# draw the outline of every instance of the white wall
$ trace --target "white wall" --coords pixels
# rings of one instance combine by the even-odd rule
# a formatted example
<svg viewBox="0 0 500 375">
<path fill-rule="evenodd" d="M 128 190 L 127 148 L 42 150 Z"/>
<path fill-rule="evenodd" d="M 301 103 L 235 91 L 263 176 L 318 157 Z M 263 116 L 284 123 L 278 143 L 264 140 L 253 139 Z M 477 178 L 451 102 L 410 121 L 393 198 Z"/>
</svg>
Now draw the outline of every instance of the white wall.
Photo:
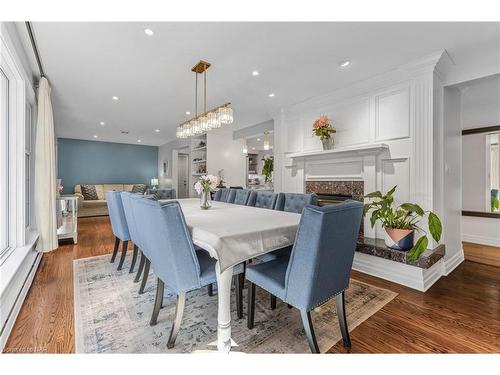
<svg viewBox="0 0 500 375">
<path fill-rule="evenodd" d="M 217 175 L 219 170 L 224 169 L 225 186 L 246 186 L 246 157 L 242 152 L 243 144 L 243 140 L 233 140 L 233 133 L 234 129 L 230 126 L 224 126 L 207 132 L 207 172 L 213 175 Z"/>
<path fill-rule="evenodd" d="M 462 176 L 463 194 L 463 210 L 489 211 L 489 188 L 487 184 L 487 152 L 486 148 L 487 142 L 486 133 L 462 136 L 462 156 L 463 172 Z M 500 124 L 500 75 L 496 74 L 459 85 L 461 92 L 461 124 L 463 129 L 468 129 L 496 125 Z M 500 246 L 500 219 L 470 217 L 462 216 L 462 240 L 471 242 L 494 246 Z"/>
</svg>

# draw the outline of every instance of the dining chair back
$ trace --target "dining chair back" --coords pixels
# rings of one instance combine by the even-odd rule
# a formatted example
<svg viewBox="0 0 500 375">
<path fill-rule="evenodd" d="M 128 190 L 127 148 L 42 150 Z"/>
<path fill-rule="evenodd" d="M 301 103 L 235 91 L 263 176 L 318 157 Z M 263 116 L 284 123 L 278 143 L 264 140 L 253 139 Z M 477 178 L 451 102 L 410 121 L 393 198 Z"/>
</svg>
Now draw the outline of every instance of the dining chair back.
<svg viewBox="0 0 500 375">
<path fill-rule="evenodd" d="M 150 261 L 155 274 L 176 293 L 192 290 L 200 287 L 200 268 L 190 236 L 179 203 L 175 201 L 170 201 L 163 204 L 149 199 L 132 199 L 136 216 L 137 228 L 145 239 L 143 247 Z"/>
<path fill-rule="evenodd" d="M 286 193 L 279 193 L 275 207 L 276 210 L 298 213 L 302 213 L 302 211 L 306 205 L 317 205 L 317 194 Z"/>
<path fill-rule="evenodd" d="M 227 202 L 239 205 L 247 205 L 248 200 L 250 195 L 250 190 L 244 189 L 230 189 L 229 197 L 228 198 Z"/>
<path fill-rule="evenodd" d="M 126 256 L 130 234 L 123 207 L 120 191 L 106 191 L 105 194 L 108 211 L 111 223 L 112 231 L 115 237 L 114 247 L 111 259 L 111 263 L 114 262 L 118 252 L 120 241 L 122 241 L 122 250 L 119 263 L 117 269 L 121 270 Z M 135 262 L 131 265 L 134 266 Z"/>
<path fill-rule="evenodd" d="M 219 188 L 221 189 L 217 190 L 214 196 L 214 201 L 219 201 L 226 202 L 229 195 L 230 189 L 226 188 Z"/>
<path fill-rule="evenodd" d="M 310 311 L 331 297 L 346 289 L 348 285 L 362 216 L 363 203 L 349 200 L 342 204 L 319 207 L 310 205 L 304 208 L 286 274 L 286 298 L 287 302 L 301 309 Z"/>
<path fill-rule="evenodd" d="M 272 192 L 264 191 L 252 191 L 248 200 L 247 205 L 256 207 L 261 208 L 274 209 L 277 201 L 278 194 Z"/>
</svg>

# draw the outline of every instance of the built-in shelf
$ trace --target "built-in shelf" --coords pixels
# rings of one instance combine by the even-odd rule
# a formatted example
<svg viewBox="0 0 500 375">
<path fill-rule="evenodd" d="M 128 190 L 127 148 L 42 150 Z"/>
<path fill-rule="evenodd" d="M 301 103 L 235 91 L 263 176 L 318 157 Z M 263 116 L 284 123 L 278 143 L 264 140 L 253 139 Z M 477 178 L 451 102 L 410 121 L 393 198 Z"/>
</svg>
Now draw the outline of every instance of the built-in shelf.
<svg viewBox="0 0 500 375">
<path fill-rule="evenodd" d="M 192 163 L 195 164 L 206 163 L 206 160 L 193 160 Z"/>
<path fill-rule="evenodd" d="M 192 151 L 199 151 L 206 150 L 207 147 L 206 146 L 202 146 L 202 147 L 193 148 Z"/>
<path fill-rule="evenodd" d="M 329 156 L 333 157 L 338 156 L 359 155 L 363 155 L 376 154 L 384 151 L 389 149 L 389 145 L 382 143 L 371 143 L 373 144 L 360 145 L 345 147 L 341 147 L 330 150 L 318 150 L 301 152 L 285 153 L 286 157 L 294 159 L 295 158 L 301 158 L 321 156 Z"/>
</svg>

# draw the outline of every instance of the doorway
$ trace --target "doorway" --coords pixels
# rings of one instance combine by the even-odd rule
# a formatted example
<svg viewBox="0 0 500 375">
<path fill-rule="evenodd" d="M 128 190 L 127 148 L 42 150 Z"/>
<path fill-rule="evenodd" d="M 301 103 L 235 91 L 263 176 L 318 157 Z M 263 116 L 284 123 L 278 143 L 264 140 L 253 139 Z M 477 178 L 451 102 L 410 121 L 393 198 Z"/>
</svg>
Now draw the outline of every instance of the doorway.
<svg viewBox="0 0 500 375">
<path fill-rule="evenodd" d="M 189 162 L 189 154 L 178 153 L 178 161 L 177 165 L 178 169 L 178 180 L 177 178 L 178 184 L 177 189 L 179 198 L 188 198 L 189 196 L 188 184 Z"/>
</svg>

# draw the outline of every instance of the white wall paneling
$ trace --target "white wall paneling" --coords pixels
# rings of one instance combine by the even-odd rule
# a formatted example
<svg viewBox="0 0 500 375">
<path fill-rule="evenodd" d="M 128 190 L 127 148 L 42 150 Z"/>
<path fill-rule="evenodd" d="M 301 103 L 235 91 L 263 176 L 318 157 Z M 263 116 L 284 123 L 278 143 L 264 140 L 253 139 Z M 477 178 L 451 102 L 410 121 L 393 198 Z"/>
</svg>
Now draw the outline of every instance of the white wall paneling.
<svg viewBox="0 0 500 375">
<path fill-rule="evenodd" d="M 389 91 L 375 95 L 375 137 L 377 141 L 384 141 L 393 140 L 410 137 L 410 85 L 404 85 Z"/>
</svg>

